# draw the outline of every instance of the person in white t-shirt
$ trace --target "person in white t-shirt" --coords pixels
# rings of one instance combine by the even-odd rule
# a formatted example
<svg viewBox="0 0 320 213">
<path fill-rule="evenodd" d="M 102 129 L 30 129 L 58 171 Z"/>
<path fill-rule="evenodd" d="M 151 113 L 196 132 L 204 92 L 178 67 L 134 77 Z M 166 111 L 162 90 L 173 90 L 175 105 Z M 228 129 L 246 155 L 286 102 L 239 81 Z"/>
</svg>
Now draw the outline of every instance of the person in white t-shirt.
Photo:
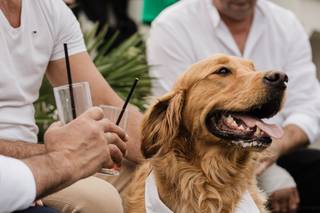
<svg viewBox="0 0 320 213">
<path fill-rule="evenodd" d="M 47 131 L 45 137 L 45 146 L 47 153 L 33 156 L 20 160 L 0 155 L 0 212 L 5 213 L 28 208 L 22 213 L 53 213 L 53 210 L 42 207 L 37 208 L 33 207 L 29 208 L 35 199 L 38 199 L 48 194 L 63 188 L 82 178 L 84 178 L 95 173 L 103 166 L 110 169 L 116 163 L 121 162 L 122 154 L 119 147 L 109 144 L 106 137 L 104 136 L 104 132 L 111 132 L 116 134 L 125 141 L 127 140 L 126 134 L 122 129 L 103 117 L 103 111 L 97 107 L 92 107 L 87 111 L 76 119 L 72 121 L 67 125 L 63 125 L 59 122 L 52 124 Z"/>
<path fill-rule="evenodd" d="M 0 71 L 1 75 L 0 82 L 0 154 L 6 156 L 22 159 L 47 153 L 46 146 L 37 143 L 37 135 L 38 129 L 35 123 L 33 103 L 37 100 L 42 80 L 45 74 L 53 86 L 59 86 L 67 83 L 63 46 L 63 42 L 68 44 L 73 78 L 74 82 L 80 82 L 85 81 L 89 82 L 94 105 L 104 104 L 122 107 L 123 101 L 110 87 L 95 67 L 86 50 L 79 24 L 71 11 L 62 0 L 0 0 Z M 113 198 L 118 198 L 118 192 L 106 182 L 95 177 L 91 178 L 81 181 L 45 199 L 44 202 L 66 212 L 72 212 L 76 208 L 86 212 L 108 212 L 122 212 L 121 201 Z M 132 162 L 137 162 L 143 158 L 140 151 L 139 129 L 141 117 L 141 113 L 135 108 L 130 105 L 129 110 L 128 132 L 130 139 L 126 145 L 127 149 L 126 158 Z M 122 166 L 121 176 L 112 179 L 121 190 L 130 181 L 130 176 L 126 172 L 128 167 Z M 109 143 L 115 143 L 119 141 L 116 137 Z M 58 200 L 65 200 L 59 204 Z"/>
<path fill-rule="evenodd" d="M 162 12 L 153 23 L 147 45 L 148 62 L 151 66 L 151 73 L 156 79 L 153 85 L 153 94 L 157 96 L 162 95 L 170 89 L 179 75 L 183 72 L 192 64 L 216 53 L 223 53 L 251 59 L 255 63 L 257 70 L 277 70 L 285 72 L 289 77 L 287 99 L 283 110 L 271 120 L 283 126 L 285 133 L 281 140 L 274 140 L 269 150 L 270 156 L 262 161 L 258 170 L 259 174 L 271 165 L 276 162 L 290 173 L 296 181 L 301 201 L 300 208 L 318 208 L 319 212 L 320 200 L 318 194 L 320 187 L 318 180 L 320 173 L 320 152 L 315 150 L 299 149 L 315 141 L 319 132 L 320 116 L 320 86 L 315 74 L 315 67 L 311 59 L 311 51 L 307 34 L 293 13 L 269 1 L 261 0 L 183 0 Z M 299 197 L 295 184 L 286 184 L 279 186 L 278 180 L 274 180 L 262 185 L 271 187 L 274 191 L 270 192 L 270 198 L 274 211 L 284 212 L 297 209 L 299 201 Z M 273 176 L 269 176 L 267 180 L 272 180 Z M 275 189 L 274 184 L 280 187 Z M 282 179 L 290 180 L 290 177 Z M 285 175 L 286 171 L 280 173 Z"/>
</svg>

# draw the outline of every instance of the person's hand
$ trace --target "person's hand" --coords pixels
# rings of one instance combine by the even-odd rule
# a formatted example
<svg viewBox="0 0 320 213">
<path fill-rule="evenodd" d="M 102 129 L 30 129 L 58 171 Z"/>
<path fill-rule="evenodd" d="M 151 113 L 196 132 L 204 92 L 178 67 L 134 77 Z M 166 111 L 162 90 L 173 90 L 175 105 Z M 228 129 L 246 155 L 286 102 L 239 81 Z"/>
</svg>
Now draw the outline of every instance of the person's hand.
<svg viewBox="0 0 320 213">
<path fill-rule="evenodd" d="M 127 154 L 127 150 L 126 145 L 117 134 L 112 133 L 108 132 L 110 133 L 106 133 L 105 136 L 108 142 L 111 153 L 113 150 L 113 148 L 119 148 L 121 150 L 123 158 L 124 156 L 125 158 Z M 116 162 L 116 167 L 121 167 L 121 160 L 120 162 Z M 104 166 L 104 168 L 108 168 L 110 167 Z M 115 168 L 114 166 L 113 168 Z"/>
<path fill-rule="evenodd" d="M 299 195 L 297 190 L 294 186 L 293 188 L 287 188 L 278 190 L 272 193 L 269 199 L 270 201 L 271 208 L 273 213 L 292 213 L 296 212 L 300 201 Z"/>
<path fill-rule="evenodd" d="M 99 170 L 103 166 L 107 168 L 112 168 L 114 164 L 119 164 L 121 161 L 126 151 L 126 145 L 123 141 L 127 141 L 127 136 L 123 130 L 108 120 L 103 118 L 103 111 L 97 107 L 93 107 L 71 122 L 65 125 L 58 122 L 51 125 L 47 131 L 44 138 L 46 148 L 48 152 L 65 152 L 71 164 L 70 166 L 73 170 L 72 172 L 76 174 L 76 178 L 89 176 Z M 114 133 L 116 142 L 109 144 L 107 139 L 104 133 Z"/>
<path fill-rule="evenodd" d="M 43 200 L 37 200 L 33 202 L 32 206 L 36 206 L 43 207 L 44 205 L 42 201 Z"/>
<path fill-rule="evenodd" d="M 281 140 L 273 139 L 271 140 L 273 140 L 271 145 L 263 152 L 263 157 L 261 158 L 256 170 L 256 174 L 259 175 L 269 167 L 277 161 L 280 156 L 282 152 L 282 148 L 281 144 L 282 142 Z"/>
</svg>

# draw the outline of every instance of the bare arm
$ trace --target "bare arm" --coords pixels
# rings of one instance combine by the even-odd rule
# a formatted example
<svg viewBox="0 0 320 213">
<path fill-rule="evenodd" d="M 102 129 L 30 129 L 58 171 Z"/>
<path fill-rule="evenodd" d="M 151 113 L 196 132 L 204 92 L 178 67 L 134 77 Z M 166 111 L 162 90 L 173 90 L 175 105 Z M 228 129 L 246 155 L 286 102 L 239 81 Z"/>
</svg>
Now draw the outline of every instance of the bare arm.
<svg viewBox="0 0 320 213">
<path fill-rule="evenodd" d="M 308 138 L 306 134 L 302 129 L 295 125 L 291 124 L 288 125 L 284 127 L 284 135 L 280 141 L 275 141 L 279 146 L 280 153 L 278 154 L 281 155 L 282 155 L 290 152 L 296 150 L 294 149 L 300 148 L 309 144 Z"/>
<path fill-rule="evenodd" d="M 123 101 L 112 89 L 102 76 L 93 63 L 89 55 L 85 52 L 77 54 L 70 57 L 70 61 L 72 70 L 73 80 L 76 82 L 86 81 L 89 82 L 94 105 L 98 106 L 102 104 L 111 105 L 120 107 L 123 105 Z M 140 125 L 142 118 L 142 114 L 138 110 L 138 109 L 132 106 L 129 106 L 128 134 L 130 139 L 127 144 L 127 159 L 135 162 L 139 162 L 142 158 L 140 150 Z M 53 86 L 57 86 L 62 85 L 67 83 L 65 64 L 64 59 L 59 60 L 50 62 L 48 66 L 47 75 L 49 80 Z"/>
<path fill-rule="evenodd" d="M 74 169 L 72 165 L 70 160 L 72 159 L 72 153 L 64 152 L 54 152 L 49 154 L 36 156 L 23 160 L 28 166 L 31 170 L 34 176 L 36 184 L 36 193 L 37 199 L 59 190 L 71 184 L 79 175 L 73 172 Z"/>
<path fill-rule="evenodd" d="M 257 169 L 257 174 L 261 174 L 264 170 L 277 161 L 278 158 L 282 155 L 288 153 L 297 149 L 304 146 L 308 145 L 308 138 L 306 134 L 302 129 L 297 126 L 293 124 L 290 124 L 284 127 L 284 134 L 282 138 L 280 139 L 273 139 L 273 141 L 270 147 L 265 151 L 266 155 L 262 158 L 260 163 Z"/>
<path fill-rule="evenodd" d="M 36 144 L 19 141 L 0 140 L 0 154 L 6 156 L 21 159 L 27 158 L 36 155 L 38 155 L 46 153 L 45 145 L 41 144 Z"/>
</svg>

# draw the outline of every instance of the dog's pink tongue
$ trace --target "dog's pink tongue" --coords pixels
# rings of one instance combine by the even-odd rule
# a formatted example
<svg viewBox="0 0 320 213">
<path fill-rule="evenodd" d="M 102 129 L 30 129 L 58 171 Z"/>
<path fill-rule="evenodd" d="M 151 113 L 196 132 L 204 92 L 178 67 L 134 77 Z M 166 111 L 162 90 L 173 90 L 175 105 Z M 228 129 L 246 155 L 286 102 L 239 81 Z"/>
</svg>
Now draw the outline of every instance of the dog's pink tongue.
<svg viewBox="0 0 320 213">
<path fill-rule="evenodd" d="M 275 124 L 269 124 L 265 123 L 261 120 L 257 118 L 246 116 L 242 116 L 235 116 L 238 118 L 242 120 L 248 127 L 252 127 L 256 126 L 258 127 L 270 136 L 276 138 L 280 138 L 282 137 L 284 133 L 282 128 L 279 126 Z"/>
</svg>

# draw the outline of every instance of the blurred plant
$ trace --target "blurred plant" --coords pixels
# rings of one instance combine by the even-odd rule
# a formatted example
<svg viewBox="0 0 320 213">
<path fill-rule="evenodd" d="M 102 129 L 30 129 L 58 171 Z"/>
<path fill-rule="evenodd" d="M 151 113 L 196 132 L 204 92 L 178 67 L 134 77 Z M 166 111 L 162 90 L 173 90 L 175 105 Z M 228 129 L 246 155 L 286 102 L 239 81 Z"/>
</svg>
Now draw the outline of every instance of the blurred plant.
<svg viewBox="0 0 320 213">
<path fill-rule="evenodd" d="M 145 44 L 141 35 L 137 34 L 134 35 L 128 39 L 119 46 L 113 49 L 109 49 L 117 36 L 117 33 L 112 36 L 109 41 L 104 43 L 104 36 L 107 32 L 107 26 L 97 35 L 97 24 L 93 29 L 84 33 L 84 38 L 87 48 L 87 50 L 98 69 L 111 86 L 122 98 L 126 97 L 135 78 L 139 77 L 140 81 L 130 102 L 143 110 L 145 109 L 146 99 L 150 94 L 151 80 L 148 74 L 148 67 L 145 52 Z M 42 141 L 45 130 L 53 121 L 57 119 L 55 104 L 52 88 L 46 78 L 44 80 L 40 90 L 39 98 L 35 104 L 34 104 L 36 112 L 35 116 L 39 131 L 38 140 Z"/>
</svg>

